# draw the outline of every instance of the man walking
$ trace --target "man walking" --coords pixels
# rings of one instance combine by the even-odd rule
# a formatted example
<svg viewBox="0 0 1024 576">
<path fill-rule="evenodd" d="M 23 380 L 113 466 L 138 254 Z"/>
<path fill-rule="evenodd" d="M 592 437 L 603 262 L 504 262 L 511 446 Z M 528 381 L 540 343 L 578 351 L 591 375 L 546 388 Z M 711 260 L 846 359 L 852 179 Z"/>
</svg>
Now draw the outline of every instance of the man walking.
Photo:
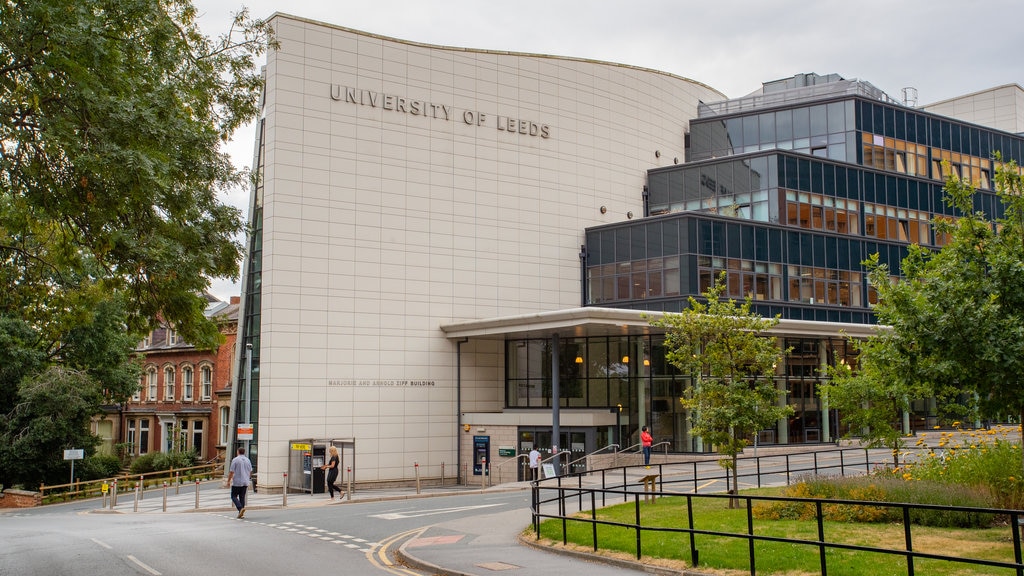
<svg viewBox="0 0 1024 576">
<path fill-rule="evenodd" d="M 231 499 L 238 512 L 237 518 L 244 518 L 246 498 L 246 493 L 250 482 L 252 467 L 250 460 L 245 455 L 245 449 L 240 447 L 237 451 L 237 456 L 231 461 L 229 469 L 228 481 L 231 491 Z"/>
</svg>

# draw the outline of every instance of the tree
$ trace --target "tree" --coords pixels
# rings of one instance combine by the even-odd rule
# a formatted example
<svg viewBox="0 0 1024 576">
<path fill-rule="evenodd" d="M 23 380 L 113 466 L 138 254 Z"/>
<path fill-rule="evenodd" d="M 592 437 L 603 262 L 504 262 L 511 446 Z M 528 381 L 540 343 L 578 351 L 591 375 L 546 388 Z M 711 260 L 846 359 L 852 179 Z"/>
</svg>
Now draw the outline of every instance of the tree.
<svg viewBox="0 0 1024 576">
<path fill-rule="evenodd" d="M 1024 419 L 1024 346 L 1024 218 L 1024 188 L 1019 168 L 1012 162 L 998 167 L 995 187 L 1005 212 L 1001 218 L 975 210 L 975 191 L 969 183 L 951 176 L 945 185 L 946 202 L 957 210 L 958 219 L 938 219 L 933 223 L 937 233 L 948 240 L 938 252 L 914 245 L 902 263 L 902 278 L 894 279 L 876 256 L 867 262 L 870 282 L 878 292 L 876 311 L 879 322 L 888 327 L 862 345 L 859 375 L 842 374 L 826 389 L 831 402 L 850 396 L 840 413 L 855 427 L 867 421 L 869 412 L 876 412 L 869 437 L 891 437 L 891 432 L 882 430 L 886 417 L 891 423 L 897 410 L 907 410 L 908 399 L 935 396 L 943 401 L 936 403 L 954 418 L 1015 415 Z"/>
<path fill-rule="evenodd" d="M 690 412 L 693 433 L 716 447 L 720 453 L 730 458 L 721 462 L 724 467 L 732 470 L 734 489 L 738 484 L 737 460 L 746 445 L 745 435 L 768 428 L 794 412 L 790 406 L 780 405 L 781 391 L 776 388 L 774 381 L 775 368 L 788 352 L 778 347 L 776 339 L 765 334 L 779 323 L 779 318 L 764 319 L 751 311 L 752 303 L 749 295 L 742 305 L 731 299 L 722 300 L 726 277 L 724 271 L 711 288 L 703 294 L 706 304 L 690 297 L 689 308 L 678 314 L 666 314 L 660 318 L 650 320 L 650 325 L 665 329 L 666 359 L 684 374 L 694 374 L 693 384 L 680 401 Z M 730 499 L 730 508 L 738 505 Z"/>
<path fill-rule="evenodd" d="M 138 389 L 141 367 L 132 355 L 137 339 L 125 329 L 123 304 L 114 299 L 108 299 L 95 307 L 89 321 L 69 331 L 52 358 L 38 348 L 38 335 L 24 322 L 0 317 L 0 472 L 0 484 L 37 486 L 41 483 L 55 484 L 67 482 L 67 464 L 62 458 L 63 449 L 82 448 L 91 456 L 98 441 L 89 431 L 89 419 L 97 413 L 100 405 L 123 402 Z"/>
<path fill-rule="evenodd" d="M 268 24 L 239 12 L 229 33 L 214 41 L 202 35 L 196 24 L 196 11 L 189 0 L 97 0 L 88 2 L 0 0 L 0 483 L 51 481 L 63 463 L 54 461 L 62 448 L 93 448 L 86 424 L 102 403 L 126 398 L 138 384 L 137 368 L 130 358 L 135 345 L 161 316 L 195 347 L 213 350 L 223 339 L 215 323 L 206 318 L 204 292 L 214 277 L 237 277 L 240 246 L 234 239 L 243 228 L 240 212 L 217 199 L 221 191 L 247 183 L 247 174 L 234 168 L 221 146 L 239 126 L 257 116 L 262 79 L 253 59 L 276 44 Z"/>
<path fill-rule="evenodd" d="M 89 2 L 2 0 L 0 4 L 0 261 L 0 312 L 25 319 L 53 342 L 76 321 L 77 315 L 115 290 L 128 298 L 129 329 L 142 333 L 150 327 L 159 312 L 191 343 L 209 349 L 219 343 L 219 331 L 203 314 L 203 294 L 213 277 L 237 277 L 240 246 L 233 238 L 243 229 L 239 211 L 218 201 L 217 193 L 246 181 L 219 147 L 237 127 L 257 115 L 261 78 L 253 59 L 274 42 L 266 22 L 249 19 L 245 10 L 237 15 L 231 32 L 215 42 L 198 32 L 195 9 L 188 0 L 100 0 Z"/>
<path fill-rule="evenodd" d="M 908 376 L 913 373 L 904 366 L 912 356 L 901 354 L 902 345 L 897 334 L 884 330 L 864 341 L 851 341 L 858 354 L 859 366 L 857 370 L 841 361 L 824 369 L 831 380 L 819 387 L 818 393 L 832 408 L 836 408 L 849 430 L 843 437 L 859 436 L 865 445 L 872 448 L 884 447 L 891 450 L 895 466 L 899 465 L 899 455 L 904 445 L 904 435 L 902 427 L 902 415 L 910 410 L 910 400 L 927 396 L 931 389 L 925 384 L 916 385 Z"/>
</svg>

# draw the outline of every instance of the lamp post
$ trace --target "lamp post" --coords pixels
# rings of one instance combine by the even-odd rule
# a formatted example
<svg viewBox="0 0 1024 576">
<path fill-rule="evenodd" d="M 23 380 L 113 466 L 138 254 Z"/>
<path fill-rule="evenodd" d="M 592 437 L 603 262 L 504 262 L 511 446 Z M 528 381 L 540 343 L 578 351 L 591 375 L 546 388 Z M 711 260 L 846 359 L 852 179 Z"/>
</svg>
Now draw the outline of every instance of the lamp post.
<svg viewBox="0 0 1024 576">
<path fill-rule="evenodd" d="M 251 403 L 251 385 L 252 363 L 252 343 L 246 343 L 246 363 L 245 384 L 243 408 L 245 412 L 243 416 L 246 424 L 251 424 L 250 420 L 251 410 L 250 401 Z M 250 449 L 250 439 L 244 440 L 247 457 L 251 458 Z"/>
</svg>

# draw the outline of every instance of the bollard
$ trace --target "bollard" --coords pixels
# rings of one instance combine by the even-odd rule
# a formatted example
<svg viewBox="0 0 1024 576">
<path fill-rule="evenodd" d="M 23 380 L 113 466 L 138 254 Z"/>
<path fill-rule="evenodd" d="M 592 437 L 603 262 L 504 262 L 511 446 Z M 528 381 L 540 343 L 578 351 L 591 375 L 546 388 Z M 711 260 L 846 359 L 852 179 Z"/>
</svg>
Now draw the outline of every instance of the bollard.
<svg viewBox="0 0 1024 576">
<path fill-rule="evenodd" d="M 162 511 L 165 512 L 167 511 L 167 483 L 165 480 L 163 483 L 163 498 Z"/>
<path fill-rule="evenodd" d="M 199 490 L 200 488 L 198 479 L 196 479 L 195 484 L 195 509 L 199 510 Z"/>
<path fill-rule="evenodd" d="M 110 507 L 112 511 L 116 506 L 116 502 L 118 489 L 118 485 L 117 480 L 114 480 L 112 484 L 112 489 L 110 503 Z"/>
<path fill-rule="evenodd" d="M 420 478 L 419 473 L 418 462 L 414 462 L 415 479 L 416 485 L 416 493 L 419 494 L 421 493 Z"/>
<path fill-rule="evenodd" d="M 141 486 L 139 497 L 140 500 L 144 499 L 144 476 L 140 475 L 139 479 L 139 483 Z"/>
<path fill-rule="evenodd" d="M 283 473 L 282 496 L 282 506 L 287 508 L 287 496 L 288 488 L 287 473 Z"/>
<path fill-rule="evenodd" d="M 445 484 L 445 464 L 442 460 L 441 465 L 441 480 L 440 484 L 443 488 Z"/>
<path fill-rule="evenodd" d="M 138 507 L 140 488 L 138 482 L 135 487 L 134 494 L 134 498 L 133 511 L 138 513 Z"/>
<path fill-rule="evenodd" d="M 174 479 L 175 487 L 175 495 L 178 495 L 180 492 L 180 483 L 179 472 L 175 472 L 175 481 Z"/>
<path fill-rule="evenodd" d="M 346 498 L 351 502 L 352 494 L 352 468 L 347 466 L 347 483 Z"/>
<path fill-rule="evenodd" d="M 481 486 L 484 490 L 487 486 L 487 460 L 484 456 L 481 460 L 481 472 L 482 484 Z"/>
</svg>

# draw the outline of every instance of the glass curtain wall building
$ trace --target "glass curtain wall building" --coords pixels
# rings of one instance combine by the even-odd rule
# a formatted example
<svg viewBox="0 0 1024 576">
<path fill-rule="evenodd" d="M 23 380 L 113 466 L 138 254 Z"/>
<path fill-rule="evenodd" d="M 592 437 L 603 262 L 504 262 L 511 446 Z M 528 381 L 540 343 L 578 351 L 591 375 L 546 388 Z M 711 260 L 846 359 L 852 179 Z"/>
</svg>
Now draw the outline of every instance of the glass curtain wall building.
<svg viewBox="0 0 1024 576">
<path fill-rule="evenodd" d="M 861 262 L 876 252 L 896 275 L 911 243 L 939 249 L 946 240 L 930 227 L 931 220 L 961 216 L 943 201 L 943 183 L 950 174 L 966 179 L 979 189 L 974 209 L 999 218 L 1002 207 L 994 191 L 995 153 L 1020 164 L 1024 157 L 1023 138 L 901 106 L 867 83 L 832 77 L 816 77 L 820 84 L 789 87 L 793 80 L 767 85 L 763 94 L 700 107 L 700 117 L 691 121 L 687 164 L 649 170 L 646 194 L 647 218 L 586 229 L 586 304 L 592 306 L 675 312 L 685 309 L 689 296 L 699 296 L 721 272 L 726 274 L 728 297 L 740 299 L 750 296 L 759 315 L 816 322 L 868 324 L 875 322 L 870 306 L 876 299 Z M 822 364 L 833 361 L 834 352 L 853 357 L 842 339 L 794 335 L 781 338 L 782 345 L 795 349 L 776 377 L 796 415 L 764 435 L 791 442 L 826 440 L 840 432 L 836 413 L 823 412 L 816 394 Z M 671 438 L 675 449 L 693 449 L 677 399 L 687 380 L 659 360 L 657 337 L 641 345 L 650 350 L 651 367 L 637 367 L 639 383 L 616 383 L 615 390 L 647 386 L 649 395 L 625 395 L 633 412 L 648 411 L 658 437 Z M 596 394 L 581 386 L 580 398 L 605 397 L 604 374 L 625 373 L 625 366 L 603 361 L 585 377 L 597 377 Z M 908 420 L 911 428 L 930 427 L 936 423 L 934 405 L 923 400 Z M 576 343 L 579 348 L 590 348 L 589 340 Z"/>
</svg>

